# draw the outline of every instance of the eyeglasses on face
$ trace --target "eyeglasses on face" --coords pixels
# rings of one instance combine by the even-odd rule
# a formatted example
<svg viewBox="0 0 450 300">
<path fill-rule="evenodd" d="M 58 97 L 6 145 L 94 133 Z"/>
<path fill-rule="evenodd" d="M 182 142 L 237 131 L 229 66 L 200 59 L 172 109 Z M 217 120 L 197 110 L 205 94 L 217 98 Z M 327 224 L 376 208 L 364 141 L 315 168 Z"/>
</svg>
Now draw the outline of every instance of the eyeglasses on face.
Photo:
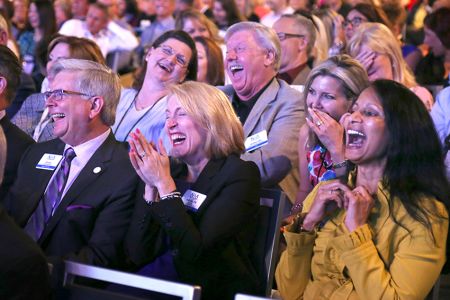
<svg viewBox="0 0 450 300">
<path fill-rule="evenodd" d="M 174 56 L 175 56 L 177 64 L 182 67 L 187 67 L 188 62 L 187 61 L 186 57 L 183 55 L 175 52 L 175 50 L 171 47 L 167 45 L 161 45 L 157 48 L 160 48 L 164 55 L 169 56 L 167 57 Z"/>
<path fill-rule="evenodd" d="M 278 32 L 277 35 L 280 41 L 283 41 L 288 38 L 305 38 L 305 35 L 297 34 L 293 34 L 281 32 Z"/>
<path fill-rule="evenodd" d="M 92 95 L 91 95 L 79 92 L 61 89 L 55 89 L 57 90 L 48 91 L 44 93 L 45 101 L 47 101 L 51 99 L 55 101 L 59 101 L 63 100 L 64 96 L 72 95 L 76 95 L 88 97 L 90 98 L 94 96 Z"/>
<path fill-rule="evenodd" d="M 360 17 L 354 17 L 353 19 L 349 20 L 345 20 L 343 23 L 344 27 L 348 26 L 350 23 L 352 26 L 353 27 L 357 27 L 362 23 L 367 21 L 364 20 Z"/>
</svg>

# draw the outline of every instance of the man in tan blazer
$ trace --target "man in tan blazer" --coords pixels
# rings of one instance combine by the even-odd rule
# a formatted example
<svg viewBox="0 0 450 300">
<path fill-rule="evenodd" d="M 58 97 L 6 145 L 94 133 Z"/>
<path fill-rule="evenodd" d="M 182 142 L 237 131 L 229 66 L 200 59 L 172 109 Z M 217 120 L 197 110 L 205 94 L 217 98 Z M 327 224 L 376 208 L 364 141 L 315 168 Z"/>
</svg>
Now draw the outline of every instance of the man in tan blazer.
<svg viewBox="0 0 450 300">
<path fill-rule="evenodd" d="M 299 127 L 305 122 L 304 106 L 300 93 L 281 80 L 275 79 L 280 65 L 280 43 L 274 30 L 261 24 L 250 22 L 241 22 L 230 27 L 225 36 L 227 51 L 225 66 L 232 84 L 221 88 L 231 99 L 233 106 L 243 125 L 246 141 L 246 152 L 240 158 L 253 161 L 258 165 L 261 175 L 263 187 L 279 187 L 287 194 L 291 201 L 294 201 L 298 186 L 298 153 L 297 148 Z"/>
</svg>

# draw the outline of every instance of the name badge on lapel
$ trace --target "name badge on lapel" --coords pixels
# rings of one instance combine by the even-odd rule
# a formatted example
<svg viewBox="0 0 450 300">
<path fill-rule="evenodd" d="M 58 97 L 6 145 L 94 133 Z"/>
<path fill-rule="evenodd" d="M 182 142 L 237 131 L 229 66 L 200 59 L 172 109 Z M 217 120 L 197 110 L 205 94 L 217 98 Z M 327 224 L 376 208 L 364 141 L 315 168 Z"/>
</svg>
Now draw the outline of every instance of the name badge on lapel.
<svg viewBox="0 0 450 300">
<path fill-rule="evenodd" d="M 36 166 L 37 169 L 51 170 L 55 170 L 61 160 L 63 156 L 61 155 L 45 153 L 40 160 Z"/>
<path fill-rule="evenodd" d="M 198 211 L 198 208 L 202 205 L 205 200 L 207 196 L 203 194 L 191 190 L 187 190 L 182 197 L 182 200 L 185 206 L 190 210 L 194 211 L 194 212 Z"/>
<path fill-rule="evenodd" d="M 267 130 L 264 130 L 250 136 L 245 140 L 245 144 L 246 152 L 251 152 L 267 144 L 268 144 Z"/>
</svg>

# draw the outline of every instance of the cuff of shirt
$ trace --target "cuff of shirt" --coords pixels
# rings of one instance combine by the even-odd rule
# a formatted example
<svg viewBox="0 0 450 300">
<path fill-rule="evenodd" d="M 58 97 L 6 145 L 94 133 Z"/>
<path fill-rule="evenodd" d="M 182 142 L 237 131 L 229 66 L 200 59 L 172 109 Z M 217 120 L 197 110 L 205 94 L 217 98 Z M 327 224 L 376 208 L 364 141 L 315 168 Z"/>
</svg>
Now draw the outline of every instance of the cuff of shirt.
<svg viewBox="0 0 450 300">
<path fill-rule="evenodd" d="M 368 224 L 365 224 L 352 232 L 348 234 L 345 234 L 334 239 L 333 238 L 333 243 L 334 247 L 337 251 L 341 253 L 351 250 L 360 246 L 367 242 L 372 240 L 372 233 Z"/>
<path fill-rule="evenodd" d="M 313 246 L 316 235 L 316 231 L 314 230 L 310 232 L 303 231 L 299 233 L 293 232 L 294 223 L 285 227 L 284 235 L 287 245 L 287 250 L 290 255 L 296 256 L 300 256 L 309 252 L 305 250 Z"/>
</svg>

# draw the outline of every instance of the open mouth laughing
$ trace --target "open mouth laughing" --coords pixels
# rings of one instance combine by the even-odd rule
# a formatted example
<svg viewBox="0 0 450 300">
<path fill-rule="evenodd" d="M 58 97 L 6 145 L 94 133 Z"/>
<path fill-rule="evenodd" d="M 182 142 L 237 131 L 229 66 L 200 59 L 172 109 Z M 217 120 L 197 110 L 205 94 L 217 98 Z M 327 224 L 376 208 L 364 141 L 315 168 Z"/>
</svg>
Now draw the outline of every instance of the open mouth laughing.
<svg viewBox="0 0 450 300">
<path fill-rule="evenodd" d="M 186 135 L 179 133 L 173 133 L 175 134 L 170 134 L 170 136 L 172 143 L 174 146 L 182 144 L 186 139 Z"/>
<path fill-rule="evenodd" d="M 362 132 L 357 130 L 349 129 L 347 131 L 347 148 L 361 148 L 366 140 L 366 135 Z"/>
</svg>

